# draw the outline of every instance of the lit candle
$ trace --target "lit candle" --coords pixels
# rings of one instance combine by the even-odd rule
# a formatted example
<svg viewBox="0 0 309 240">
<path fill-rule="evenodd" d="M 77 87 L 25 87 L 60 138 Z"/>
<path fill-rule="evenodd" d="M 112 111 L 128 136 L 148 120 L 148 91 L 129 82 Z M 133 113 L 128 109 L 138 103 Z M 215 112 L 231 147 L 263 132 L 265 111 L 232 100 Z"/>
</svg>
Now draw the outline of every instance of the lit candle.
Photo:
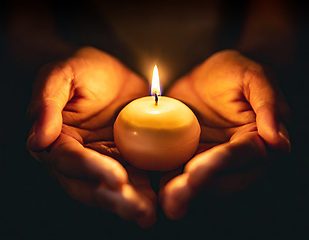
<svg viewBox="0 0 309 240">
<path fill-rule="evenodd" d="M 147 170 L 162 171 L 169 171 L 177 168 L 186 162 L 192 157 L 196 150 L 199 142 L 200 131 L 200 126 L 196 117 L 189 107 L 177 100 L 172 98 L 161 96 L 158 70 L 155 65 L 153 73 L 151 96 L 137 99 L 131 102 L 121 110 L 114 124 L 114 140 L 117 148 L 124 159 L 135 167 Z"/>
</svg>

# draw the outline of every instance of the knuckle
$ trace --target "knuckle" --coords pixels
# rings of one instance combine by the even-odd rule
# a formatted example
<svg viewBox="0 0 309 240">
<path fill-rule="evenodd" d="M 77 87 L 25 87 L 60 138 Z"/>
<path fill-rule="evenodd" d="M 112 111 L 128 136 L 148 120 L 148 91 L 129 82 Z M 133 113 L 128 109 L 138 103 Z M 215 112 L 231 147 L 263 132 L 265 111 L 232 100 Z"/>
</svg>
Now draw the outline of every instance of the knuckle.
<svg viewBox="0 0 309 240">
<path fill-rule="evenodd" d="M 256 63 L 252 63 L 244 69 L 243 76 L 244 74 L 244 80 L 247 81 L 248 85 L 253 81 L 258 81 L 263 79 L 264 80 L 266 76 L 265 72 L 262 66 Z"/>
</svg>

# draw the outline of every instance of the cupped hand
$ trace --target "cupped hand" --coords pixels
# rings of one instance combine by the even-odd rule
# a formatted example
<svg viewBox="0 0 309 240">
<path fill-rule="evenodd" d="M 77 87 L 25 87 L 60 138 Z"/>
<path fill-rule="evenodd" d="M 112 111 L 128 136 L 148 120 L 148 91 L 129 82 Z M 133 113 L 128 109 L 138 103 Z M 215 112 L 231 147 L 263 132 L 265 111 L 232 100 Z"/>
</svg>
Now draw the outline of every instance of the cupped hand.
<svg viewBox="0 0 309 240">
<path fill-rule="evenodd" d="M 213 55 L 187 75 L 179 80 L 169 91 L 168 95 L 178 99 L 189 105 L 195 112 L 200 122 L 202 130 L 201 137 L 201 143 L 196 155 L 187 163 L 182 174 L 171 174 L 163 178 L 159 196 L 162 207 L 168 217 L 173 218 L 180 218 L 184 216 L 191 200 L 202 191 L 210 194 L 219 195 L 232 193 L 243 189 L 259 179 L 266 173 L 270 158 L 268 148 L 278 153 L 291 150 L 287 131 L 284 124 L 289 117 L 289 108 L 285 101 L 281 92 L 270 71 L 261 65 L 247 58 L 235 50 L 224 50 Z"/>
<path fill-rule="evenodd" d="M 56 178 L 67 193 L 75 199 L 88 205 L 102 208 L 113 212 L 125 219 L 135 220 L 139 224 L 146 227 L 151 225 L 155 222 L 156 196 L 150 186 L 150 182 L 146 173 L 125 164 L 114 145 L 112 127 L 117 114 L 124 105 L 133 99 L 147 95 L 148 89 L 147 85 L 136 75 L 111 56 L 101 51 L 91 47 L 84 47 L 76 52 L 73 56 L 64 60 L 47 64 L 39 70 L 33 89 L 33 94 L 28 113 L 34 123 L 28 138 L 27 145 L 31 155 L 38 160 L 46 163 L 52 176 Z"/>
</svg>

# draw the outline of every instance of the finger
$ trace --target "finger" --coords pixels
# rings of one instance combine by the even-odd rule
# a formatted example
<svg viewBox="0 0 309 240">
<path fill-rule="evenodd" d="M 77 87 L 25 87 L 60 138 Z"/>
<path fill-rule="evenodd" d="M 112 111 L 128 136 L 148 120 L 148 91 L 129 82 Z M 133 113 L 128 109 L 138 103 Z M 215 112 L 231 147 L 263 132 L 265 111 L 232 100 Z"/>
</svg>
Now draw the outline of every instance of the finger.
<svg viewBox="0 0 309 240">
<path fill-rule="evenodd" d="M 198 147 L 196 151 L 196 155 L 197 154 L 207 151 L 205 150 L 208 150 L 217 145 L 219 144 L 217 143 L 199 143 Z"/>
<path fill-rule="evenodd" d="M 260 164 L 265 165 L 266 150 L 263 142 L 256 132 L 250 132 L 236 138 L 229 143 L 222 144 L 196 156 L 186 165 L 184 174 L 179 175 L 166 184 L 160 197 L 162 207 L 167 216 L 172 219 L 182 218 L 186 213 L 191 200 L 202 190 L 207 191 L 213 190 L 214 186 L 218 193 L 235 191 L 247 186 L 258 178 L 261 174 L 258 170 L 248 171 L 248 169 Z M 232 174 L 225 175 L 228 172 L 232 172 Z M 230 181 L 229 183 L 225 181 Z"/>
<path fill-rule="evenodd" d="M 161 193 L 165 186 L 169 181 L 173 179 L 177 176 L 183 173 L 183 166 L 171 171 L 162 173 L 161 178 L 160 176 L 159 193 L 159 199 L 161 202 L 160 198 L 162 194 Z M 196 154 L 198 154 L 207 150 L 219 144 L 215 143 L 200 143 L 196 151 Z"/>
<path fill-rule="evenodd" d="M 73 138 L 64 134 L 61 134 L 53 145 L 50 152 L 44 161 L 53 169 L 67 177 L 81 179 L 79 180 L 100 181 L 104 181 L 111 189 L 118 188 L 128 181 L 127 173 L 120 163 L 110 157 L 101 154 L 91 149 L 85 148 L 76 140 Z"/>
<path fill-rule="evenodd" d="M 174 170 L 168 172 L 162 173 L 160 180 L 160 184 L 159 187 L 160 189 L 164 187 L 169 181 L 179 175 L 183 172 L 183 166 L 180 167 Z"/>
<path fill-rule="evenodd" d="M 47 148 L 59 135 L 61 131 L 62 119 L 61 110 L 54 101 L 45 101 L 40 107 L 40 111 L 39 115 L 36 119 L 33 126 L 28 138 L 27 145 L 28 149 L 32 151 L 41 151 Z"/>
<path fill-rule="evenodd" d="M 33 90 L 33 94 L 28 111 L 28 116 L 35 122 L 29 136 L 27 144 L 29 149 L 33 151 L 41 151 L 47 148 L 59 135 L 61 131 L 62 121 L 62 111 L 68 101 L 69 101 L 71 89 L 71 82 L 73 75 L 69 66 L 52 64 L 48 64 L 39 71 Z"/>
<path fill-rule="evenodd" d="M 186 214 L 191 201 L 199 194 L 199 190 L 192 188 L 188 182 L 188 175 L 189 174 L 185 173 L 173 179 L 166 185 L 162 191 L 162 195 L 160 203 L 167 217 L 171 219 L 178 219 L 182 218 Z M 253 183 L 265 176 L 267 169 L 266 167 L 259 167 L 243 173 L 227 175 L 218 178 L 208 190 L 207 188 L 208 194 L 216 196 L 220 196 L 229 194 L 240 191 L 245 189 Z"/>
<path fill-rule="evenodd" d="M 248 165 L 248 159 L 250 156 L 253 147 L 258 147 L 257 152 L 265 151 L 263 143 L 256 132 L 248 133 L 251 130 L 256 128 L 251 126 L 245 130 L 248 132 L 243 132 L 234 138 L 233 144 L 226 146 L 227 144 L 210 150 L 209 149 L 213 147 L 213 144 L 200 144 L 200 150 L 209 150 L 196 156 L 187 164 L 185 173 L 176 177 L 166 184 L 166 186 L 160 192 L 160 202 L 167 216 L 172 219 L 182 218 L 186 212 L 191 200 L 197 195 L 200 190 L 209 190 L 213 188 L 214 180 L 214 175 L 225 172 L 229 169 L 234 168 L 238 169 L 244 165 Z M 189 184 L 189 177 L 193 178 L 198 181 L 198 184 Z M 238 160 L 233 162 L 232 158 L 230 163 L 228 158 L 234 154 L 237 154 L 233 157 Z M 196 172 L 201 168 L 201 164 L 203 165 L 200 173 L 195 176 Z M 252 165 L 255 161 L 252 157 L 250 160 Z M 238 159 L 239 155 L 243 157 L 243 159 Z M 205 164 L 205 158 L 209 159 Z M 169 177 L 174 177 L 171 173 Z M 218 187 L 221 182 L 218 181 Z M 250 140 L 254 142 L 250 144 Z"/>
<path fill-rule="evenodd" d="M 60 184 L 67 193 L 69 195 L 74 199 L 92 207 L 98 207 L 104 210 L 112 212 L 116 214 L 120 217 L 126 220 L 133 220 L 137 221 L 147 210 L 147 206 L 141 197 L 139 193 L 136 192 L 132 186 L 128 184 L 124 184 L 120 189 L 111 189 L 107 187 L 104 183 L 96 183 L 79 180 L 77 179 L 67 178 L 53 170 L 51 170 L 51 174 L 58 180 Z"/>
<path fill-rule="evenodd" d="M 136 220 L 139 225 L 144 228 L 146 228 L 152 226 L 156 221 L 156 215 L 157 197 L 151 186 L 151 184 L 148 173 L 146 171 L 135 168 L 129 165 L 126 167 L 130 181 L 130 182 L 136 191 L 140 194 L 141 198 L 141 200 L 145 202 L 146 207 L 143 213 Z"/>
<path fill-rule="evenodd" d="M 140 224 L 144 226 L 140 219 L 143 218 L 148 210 L 149 205 L 143 196 L 134 189 L 134 187 L 129 184 L 124 184 L 119 191 L 112 191 L 108 189 L 104 188 L 99 188 L 96 193 L 97 195 L 96 201 L 99 207 L 105 209 L 107 205 L 109 209 L 106 209 L 115 213 L 122 218 L 128 220 L 133 220 Z"/>
<path fill-rule="evenodd" d="M 183 166 L 180 167 L 174 170 L 168 172 L 162 173 L 161 178 L 160 176 L 159 190 L 159 194 L 158 195 L 160 204 L 163 200 L 164 194 L 164 190 L 166 185 L 169 181 L 173 179 L 177 176 L 181 174 L 182 174 L 183 170 Z"/>
<path fill-rule="evenodd" d="M 183 217 L 186 213 L 190 202 L 195 196 L 197 191 L 192 188 L 188 183 L 188 174 L 184 173 L 174 178 L 165 185 L 162 189 L 160 195 L 160 203 L 163 210 L 167 217 L 171 219 L 179 219 Z"/>
<path fill-rule="evenodd" d="M 275 118 L 274 117 L 274 107 L 270 105 L 266 104 L 262 105 L 264 106 L 260 106 L 257 110 L 256 115 L 256 120 L 258 128 L 258 131 L 261 136 L 268 144 L 270 146 L 275 149 L 286 152 L 289 152 L 291 148 L 291 145 L 289 140 L 289 136 L 286 128 L 284 124 L 280 122 L 278 123 L 277 123 Z"/>
<path fill-rule="evenodd" d="M 267 154 L 265 146 L 262 140 L 256 132 L 250 132 L 237 137 L 239 138 L 234 139 L 227 143 L 215 147 L 203 153 L 196 155 L 186 166 L 184 171 L 188 174 L 188 182 L 192 188 L 198 189 L 198 190 L 209 187 L 212 183 L 212 179 L 217 176 L 233 172 L 243 172 L 254 166 L 267 164 Z"/>
<path fill-rule="evenodd" d="M 106 155 L 112 158 L 117 160 L 119 162 L 124 166 L 128 165 L 127 164 L 127 163 L 120 154 L 118 149 L 117 149 L 115 144 L 114 142 L 104 141 L 97 141 L 99 142 L 94 142 L 86 144 L 85 143 L 85 147 L 92 149 L 104 155 Z"/>
<path fill-rule="evenodd" d="M 266 74 L 265 69 L 259 69 L 250 71 L 249 69 L 245 75 L 245 81 L 244 92 L 246 97 L 251 105 L 253 109 L 256 114 L 256 120 L 259 134 L 270 146 L 276 149 L 284 151 L 290 151 L 290 143 L 288 137 L 283 129 L 284 128 L 283 124 L 278 123 L 285 121 L 289 116 L 289 108 L 283 97 L 283 95 L 280 90 L 278 86 L 273 83 L 271 83 Z"/>
</svg>

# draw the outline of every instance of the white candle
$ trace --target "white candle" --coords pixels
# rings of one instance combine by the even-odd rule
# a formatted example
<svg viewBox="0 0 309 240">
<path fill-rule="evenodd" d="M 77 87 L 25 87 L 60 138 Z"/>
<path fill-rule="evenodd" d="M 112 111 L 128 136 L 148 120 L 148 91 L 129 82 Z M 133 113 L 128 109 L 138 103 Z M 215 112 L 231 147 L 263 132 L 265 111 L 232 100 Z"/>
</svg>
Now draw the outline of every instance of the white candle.
<svg viewBox="0 0 309 240">
<path fill-rule="evenodd" d="M 135 167 L 147 170 L 162 171 L 169 171 L 177 168 L 186 162 L 192 157 L 196 150 L 199 142 L 200 131 L 200 126 L 196 117 L 189 107 L 175 99 L 167 97 L 152 97 L 150 96 L 134 100 L 121 110 L 114 124 L 114 139 L 116 146 L 124 159 Z M 152 93 L 160 95 L 159 81 L 156 67 L 155 65 L 153 81 L 157 77 L 157 83 L 152 83 Z"/>
</svg>

